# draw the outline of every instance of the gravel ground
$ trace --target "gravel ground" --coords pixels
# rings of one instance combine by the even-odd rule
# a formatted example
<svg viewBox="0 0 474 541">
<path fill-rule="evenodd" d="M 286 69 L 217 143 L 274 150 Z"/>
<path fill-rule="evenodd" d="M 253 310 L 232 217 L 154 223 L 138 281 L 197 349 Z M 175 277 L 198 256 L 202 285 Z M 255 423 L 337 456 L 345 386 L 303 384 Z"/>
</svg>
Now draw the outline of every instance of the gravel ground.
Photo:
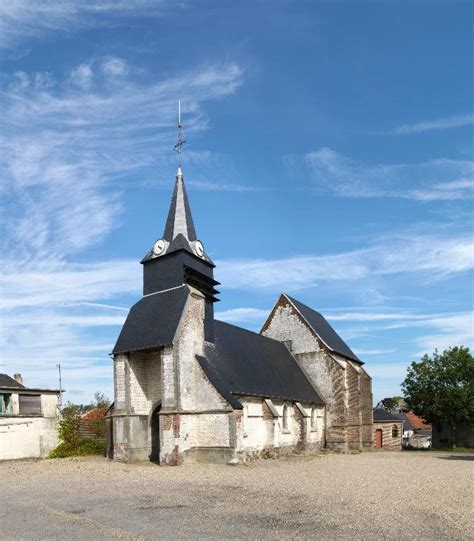
<svg viewBox="0 0 474 541">
<path fill-rule="evenodd" d="M 233 539 L 474 539 L 473 493 L 474 455 L 447 453 L 366 452 L 352 455 L 326 455 L 261 461 L 235 467 L 200 464 L 163 468 L 150 464 L 124 465 L 98 457 L 0 463 L 0 537 L 6 540 L 66 539 L 70 540 Z"/>
</svg>

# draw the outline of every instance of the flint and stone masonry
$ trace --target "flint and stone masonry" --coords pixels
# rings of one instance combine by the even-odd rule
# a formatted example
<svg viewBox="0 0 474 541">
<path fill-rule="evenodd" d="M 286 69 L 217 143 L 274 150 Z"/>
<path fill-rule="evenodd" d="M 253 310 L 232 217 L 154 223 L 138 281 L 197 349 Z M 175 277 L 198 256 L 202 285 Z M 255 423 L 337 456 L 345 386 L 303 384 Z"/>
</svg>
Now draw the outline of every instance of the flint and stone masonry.
<svg viewBox="0 0 474 541">
<path fill-rule="evenodd" d="M 179 167 L 164 233 L 142 260 L 144 271 L 144 296 L 131 309 L 114 348 L 114 406 L 109 415 L 109 457 L 125 462 L 152 460 L 163 465 L 179 465 L 186 461 L 200 461 L 234 463 L 260 457 L 277 456 L 295 452 L 313 452 L 327 447 L 343 451 L 372 446 L 372 409 L 371 380 L 360 361 L 321 315 L 285 294 L 281 296 L 259 334 L 215 320 L 213 307 L 218 293 L 213 275 L 214 265 L 196 235 L 182 173 Z"/>
</svg>

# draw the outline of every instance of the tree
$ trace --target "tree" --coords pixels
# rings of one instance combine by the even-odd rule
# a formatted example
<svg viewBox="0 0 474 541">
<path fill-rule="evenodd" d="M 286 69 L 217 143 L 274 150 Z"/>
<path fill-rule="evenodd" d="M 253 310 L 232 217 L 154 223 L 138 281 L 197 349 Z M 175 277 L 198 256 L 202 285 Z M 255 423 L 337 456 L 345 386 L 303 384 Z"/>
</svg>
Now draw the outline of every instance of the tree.
<svg viewBox="0 0 474 541">
<path fill-rule="evenodd" d="M 461 423 L 474 424 L 474 358 L 467 347 L 451 347 L 440 354 L 436 349 L 431 358 L 427 353 L 421 358 L 420 362 L 413 362 L 408 369 L 406 377 L 401 386 L 409 409 L 429 423 L 436 423 L 445 422 L 451 426 L 452 432 L 453 446 L 456 441 L 456 428 Z"/>
<path fill-rule="evenodd" d="M 383 399 L 379 402 L 379 406 L 382 407 L 388 411 L 391 412 L 401 409 L 401 405 L 400 402 L 403 401 L 403 397 L 399 396 L 394 396 L 396 397 L 388 397 Z"/>
<path fill-rule="evenodd" d="M 94 402 L 90 405 L 94 408 L 101 409 L 108 409 L 110 405 L 110 401 L 106 395 L 100 391 L 96 391 L 94 395 Z"/>
</svg>

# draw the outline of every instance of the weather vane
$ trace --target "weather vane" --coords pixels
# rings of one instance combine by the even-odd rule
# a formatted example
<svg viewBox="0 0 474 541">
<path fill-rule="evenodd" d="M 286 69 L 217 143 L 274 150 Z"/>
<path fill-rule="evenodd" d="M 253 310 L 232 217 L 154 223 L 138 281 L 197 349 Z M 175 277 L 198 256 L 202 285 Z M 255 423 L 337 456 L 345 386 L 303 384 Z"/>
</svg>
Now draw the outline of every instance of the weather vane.
<svg viewBox="0 0 474 541">
<path fill-rule="evenodd" d="M 177 142 L 174 146 L 174 150 L 178 153 L 178 165 L 181 166 L 181 158 L 182 148 L 185 143 L 184 134 L 183 128 L 181 122 L 181 107 L 180 100 L 178 100 L 178 121 L 177 125 L 178 131 L 178 137 Z"/>
</svg>

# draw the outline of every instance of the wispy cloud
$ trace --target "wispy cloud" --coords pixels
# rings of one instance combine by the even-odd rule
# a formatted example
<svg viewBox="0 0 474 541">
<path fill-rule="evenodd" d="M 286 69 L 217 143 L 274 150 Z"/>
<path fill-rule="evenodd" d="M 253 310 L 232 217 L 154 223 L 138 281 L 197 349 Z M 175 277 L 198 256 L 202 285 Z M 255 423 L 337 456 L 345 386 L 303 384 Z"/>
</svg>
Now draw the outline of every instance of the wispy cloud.
<svg viewBox="0 0 474 541">
<path fill-rule="evenodd" d="M 18 264 L 14 261 L 3 265 L 3 271 L 0 280 L 0 288 L 2 292 L 0 303 L 3 312 L 21 308 L 34 307 L 70 306 L 87 303 L 93 303 L 113 298 L 119 295 L 139 294 L 140 290 L 141 271 L 140 266 L 135 260 L 114 260 L 101 262 L 77 264 L 61 262 L 56 264 L 50 261 L 46 262 L 42 265 L 37 264 L 22 272 L 18 272 Z"/>
<path fill-rule="evenodd" d="M 431 327 L 434 331 L 419 336 L 416 340 L 416 345 L 420 348 L 417 356 L 426 353 L 430 353 L 436 349 L 441 351 L 451 346 L 460 345 L 468 346 L 473 348 L 474 344 L 474 314 L 472 311 L 453 315 L 442 315 L 431 318 L 426 323 L 426 327 Z"/>
<path fill-rule="evenodd" d="M 397 134 L 412 134 L 435 130 L 442 130 L 468 126 L 474 124 L 474 114 L 464 114 L 466 115 L 461 115 L 441 118 L 434 120 L 402 125 L 392 130 L 392 133 Z"/>
<path fill-rule="evenodd" d="M 68 80 L 57 81 L 46 88 L 38 74 L 20 73 L 6 81 L 7 88 L 2 94 L 3 109 L 1 142 L 3 150 L 4 195 L 17 203 L 9 207 L 11 214 L 3 217 L 7 233 L 5 251 L 16 252 L 22 258 L 40 260 L 60 258 L 99 242 L 118 224 L 122 205 L 120 195 L 120 180 L 153 163 L 173 145 L 175 96 L 180 95 L 186 105 L 188 132 L 206 128 L 205 117 L 201 109 L 203 102 L 234 93 L 242 82 L 242 70 L 234 63 L 210 66 L 162 80 L 141 84 L 125 79 L 126 63 L 120 59 L 107 57 L 104 61 L 108 71 L 106 76 L 101 61 L 84 63 L 72 70 Z M 115 84 L 114 77 L 120 77 L 120 84 Z"/>
<path fill-rule="evenodd" d="M 215 315 L 216 319 L 226 322 L 233 323 L 244 323 L 259 322 L 263 323 L 269 314 L 269 310 L 265 310 L 254 308 L 235 308 L 222 311 L 218 311 Z"/>
<path fill-rule="evenodd" d="M 216 270 L 218 278 L 225 288 L 263 288 L 275 291 L 300 289 L 314 286 L 322 282 L 339 282 L 352 283 L 372 277 L 394 275 L 403 273 L 422 283 L 428 283 L 464 272 L 474 267 L 474 241 L 471 235 L 457 235 L 450 237 L 430 235 L 413 235 L 405 234 L 381 239 L 364 249 L 333 254 L 315 256 L 311 255 L 277 259 L 243 259 L 218 262 Z"/>
<path fill-rule="evenodd" d="M 192 181 L 187 181 L 187 185 L 194 189 L 202 191 L 234 192 L 243 193 L 250 192 L 263 191 L 265 188 L 253 186 L 249 186 L 240 184 L 226 183 L 208 181 L 190 180 Z"/>
<path fill-rule="evenodd" d="M 71 382 L 88 397 L 97 387 L 110 392 L 112 374 L 108 356 L 127 311 L 117 304 L 130 305 L 133 298 L 141 295 L 141 268 L 137 261 L 124 260 L 77 262 L 87 249 L 97 245 L 120 223 L 123 195 L 122 182 L 168 155 L 175 136 L 175 96 L 180 95 L 186 107 L 186 125 L 189 133 L 206 129 L 207 123 L 203 108 L 205 102 L 233 94 L 242 82 L 242 70 L 234 63 L 207 65 L 163 79 L 150 80 L 150 76 L 130 78 L 134 69 L 123 59 L 107 56 L 81 63 L 59 76 L 48 73 L 19 73 L 3 78 L 1 131 L 2 157 L 0 168 L 3 179 L 0 190 L 4 211 L 1 218 L 3 233 L 2 239 L 1 280 L 2 331 L 1 350 L 7 372 L 25 371 L 40 384 L 55 380 L 55 364 L 61 360 L 66 385 L 72 391 Z"/>
<path fill-rule="evenodd" d="M 401 198 L 422 201 L 447 201 L 471 199 L 474 193 L 474 162 L 469 160 L 437 159 L 420 163 L 376 164 L 366 164 L 353 160 L 326 147 L 306 154 L 303 164 L 308 168 L 306 172 L 316 189 L 343 197 L 367 198 L 372 197 Z M 287 156 L 284 162 L 291 175 L 301 174 L 299 162 L 294 156 Z"/>
<path fill-rule="evenodd" d="M 396 352 L 396 350 L 394 349 L 361 349 L 355 348 L 354 352 L 358 355 L 360 356 L 371 355 L 381 356 Z"/>
<path fill-rule="evenodd" d="M 0 48 L 6 48 L 10 49 L 16 46 L 23 40 L 30 38 L 38 38 L 53 33 L 69 33 L 76 32 L 85 28 L 114 25 L 125 22 L 127 18 L 146 15 L 147 17 L 161 15 L 167 8 L 167 2 L 158 0 L 37 0 L 33 2 L 29 0 L 10 0 L 0 3 Z"/>
</svg>

